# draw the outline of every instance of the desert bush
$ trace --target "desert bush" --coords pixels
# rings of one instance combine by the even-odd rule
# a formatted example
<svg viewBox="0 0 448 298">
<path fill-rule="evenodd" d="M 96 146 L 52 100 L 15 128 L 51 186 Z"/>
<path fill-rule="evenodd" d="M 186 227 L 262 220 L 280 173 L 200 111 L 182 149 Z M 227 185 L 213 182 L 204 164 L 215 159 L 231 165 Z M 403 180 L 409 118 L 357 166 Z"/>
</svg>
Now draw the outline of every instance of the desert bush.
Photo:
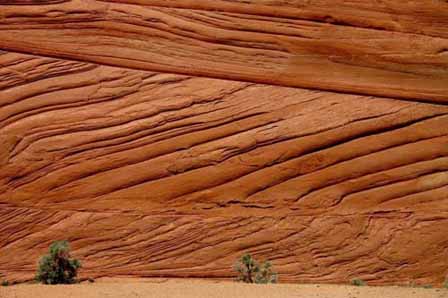
<svg viewBox="0 0 448 298">
<path fill-rule="evenodd" d="M 235 271 L 238 273 L 237 280 L 242 282 L 249 283 L 264 284 L 277 282 L 277 273 L 272 271 L 272 265 L 269 261 L 260 264 L 249 254 L 245 254 L 236 262 L 235 267 Z"/>
<path fill-rule="evenodd" d="M 433 285 L 431 284 L 418 284 L 414 281 L 413 281 L 411 282 L 410 282 L 409 286 L 415 288 L 422 288 L 429 289 L 433 288 Z"/>
<path fill-rule="evenodd" d="M 54 241 L 49 248 L 49 252 L 40 259 L 36 276 L 36 280 L 44 284 L 71 284 L 76 282 L 77 271 L 81 266 L 80 262 L 76 259 L 70 259 L 70 249 L 68 241 Z"/>
<path fill-rule="evenodd" d="M 8 280 L 4 280 L 1 282 L 1 286 L 5 286 L 3 287 L 9 286 L 9 281 Z"/>
<path fill-rule="evenodd" d="M 367 284 L 366 282 L 361 279 L 353 279 L 352 281 L 351 279 L 351 284 L 355 286 L 366 286 Z"/>
<path fill-rule="evenodd" d="M 444 282 L 443 287 L 446 289 L 448 289 L 448 279 Z"/>
</svg>

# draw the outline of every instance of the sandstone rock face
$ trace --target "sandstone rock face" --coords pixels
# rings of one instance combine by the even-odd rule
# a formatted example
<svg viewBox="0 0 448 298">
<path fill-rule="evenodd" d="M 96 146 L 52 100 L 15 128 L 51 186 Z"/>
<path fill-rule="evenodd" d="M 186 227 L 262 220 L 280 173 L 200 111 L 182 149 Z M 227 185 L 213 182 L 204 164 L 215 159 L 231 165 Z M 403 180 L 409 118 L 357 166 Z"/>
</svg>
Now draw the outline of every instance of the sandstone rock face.
<svg viewBox="0 0 448 298">
<path fill-rule="evenodd" d="M 344 282 L 358 277 L 375 284 L 418 282 L 440 284 L 448 271 L 448 2 L 444 1 L 371 1 L 251 1 L 209 0 L 199 1 L 117 0 L 113 1 L 9 0 L 0 3 L 0 126 L 0 279 L 21 280 L 32 279 L 38 258 L 55 239 L 69 239 L 75 256 L 83 261 L 82 276 L 196 277 L 232 278 L 232 264 L 244 251 L 273 262 L 283 282 Z"/>
</svg>

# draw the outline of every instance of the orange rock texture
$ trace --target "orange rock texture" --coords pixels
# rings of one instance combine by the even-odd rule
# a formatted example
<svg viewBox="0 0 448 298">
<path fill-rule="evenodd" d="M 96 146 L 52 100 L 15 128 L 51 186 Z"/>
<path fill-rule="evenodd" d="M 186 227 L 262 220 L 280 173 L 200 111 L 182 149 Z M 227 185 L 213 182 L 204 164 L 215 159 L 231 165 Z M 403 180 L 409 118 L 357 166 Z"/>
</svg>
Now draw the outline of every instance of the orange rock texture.
<svg viewBox="0 0 448 298">
<path fill-rule="evenodd" d="M 244 251 L 272 261 L 283 282 L 344 282 L 359 277 L 373 284 L 442 283 L 448 271 L 448 39 L 448 2 L 433 0 L 406 1 L 278 0 L 104 0 L 0 0 L 0 279 L 25 280 L 33 278 L 37 260 L 53 240 L 67 239 L 72 243 L 73 255 L 83 261 L 82 277 L 170 277 L 233 278 L 232 264 Z"/>
</svg>

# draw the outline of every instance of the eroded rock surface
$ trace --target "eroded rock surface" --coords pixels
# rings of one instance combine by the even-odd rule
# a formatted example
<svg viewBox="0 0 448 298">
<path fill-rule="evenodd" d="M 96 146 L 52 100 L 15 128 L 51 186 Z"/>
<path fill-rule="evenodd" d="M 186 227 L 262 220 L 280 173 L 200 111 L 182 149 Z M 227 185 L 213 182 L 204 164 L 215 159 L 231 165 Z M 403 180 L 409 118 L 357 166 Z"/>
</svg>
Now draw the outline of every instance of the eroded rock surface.
<svg viewBox="0 0 448 298">
<path fill-rule="evenodd" d="M 447 102 L 448 68 L 448 2 L 440 0 L 421 0 L 402 3 L 391 0 L 366 4 L 362 1 L 302 1 L 226 1 L 222 0 L 194 1 L 156 1 L 122 0 L 126 2 L 148 5 L 135 5 L 116 3 L 121 1 L 76 0 L 53 4 L 54 0 L 32 1 L 37 5 L 1 5 L 0 20 L 0 48 L 132 68 L 247 81 L 352 93 L 416 99 L 433 102 Z"/>
<path fill-rule="evenodd" d="M 54 239 L 69 239 L 75 255 L 83 261 L 82 276 L 213 277 L 230 279 L 232 263 L 246 250 L 261 258 L 271 259 L 284 282 L 343 282 L 360 277 L 374 284 L 407 283 L 411 281 L 440 284 L 448 271 L 448 120 L 448 47 L 446 15 L 446 1 L 409 1 L 408 6 L 389 1 L 371 6 L 355 1 L 329 11 L 328 1 L 203 1 L 92 1 L 34 1 L 14 0 L 0 8 L 0 97 L 0 279 L 19 280 L 32 279 L 38 258 Z"/>
</svg>

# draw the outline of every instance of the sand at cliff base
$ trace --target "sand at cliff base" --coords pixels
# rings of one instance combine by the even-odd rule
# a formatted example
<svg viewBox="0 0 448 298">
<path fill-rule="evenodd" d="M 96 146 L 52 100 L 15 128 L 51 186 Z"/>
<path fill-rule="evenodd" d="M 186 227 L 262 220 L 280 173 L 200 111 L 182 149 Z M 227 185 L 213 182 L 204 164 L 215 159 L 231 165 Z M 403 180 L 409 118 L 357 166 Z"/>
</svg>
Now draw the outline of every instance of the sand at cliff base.
<svg viewBox="0 0 448 298">
<path fill-rule="evenodd" d="M 296 285 L 288 284 L 266 285 L 248 285 L 230 282 L 217 282 L 194 280 L 180 281 L 172 280 L 158 282 L 132 281 L 99 282 L 74 285 L 49 286 L 26 284 L 0 288 L 0 298 L 7 298 L 69 298 L 73 297 L 90 298 L 125 298 L 130 297 L 137 298 L 141 297 L 150 298 L 225 298 L 235 297 L 248 298 L 448 298 L 448 289 L 432 289 L 401 287 L 360 287 L 337 285 Z"/>
</svg>

